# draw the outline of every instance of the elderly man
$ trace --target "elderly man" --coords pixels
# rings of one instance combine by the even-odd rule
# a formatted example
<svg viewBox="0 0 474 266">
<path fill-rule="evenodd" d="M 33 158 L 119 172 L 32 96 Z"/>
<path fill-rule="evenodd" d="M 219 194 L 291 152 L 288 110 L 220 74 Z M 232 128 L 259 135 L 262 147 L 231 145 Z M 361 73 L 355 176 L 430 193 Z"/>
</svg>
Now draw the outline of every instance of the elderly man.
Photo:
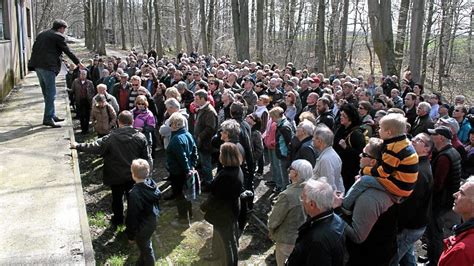
<svg viewBox="0 0 474 266">
<path fill-rule="evenodd" d="M 316 161 L 313 173 L 313 178 L 317 179 L 321 177 L 326 177 L 329 183 L 335 191 L 339 191 L 343 193 L 345 190 L 341 173 L 342 167 L 341 169 L 342 162 L 339 156 L 333 148 L 334 136 L 334 132 L 325 125 L 321 125 L 316 127 L 314 131 L 313 138 L 313 145 L 315 150 L 319 152 L 319 156 Z"/>
<path fill-rule="evenodd" d="M 459 191 L 454 194 L 454 200 L 453 211 L 462 217 L 463 223 L 454 227 L 454 235 L 444 240 L 445 248 L 439 260 L 439 266 L 458 265 L 474 265 L 474 177 L 472 176 L 460 187 Z"/>
<path fill-rule="evenodd" d="M 170 98 L 165 101 L 166 111 L 167 115 L 170 116 L 174 113 L 178 112 L 182 114 L 186 119 L 184 128 L 188 131 L 188 122 L 187 120 L 189 116 L 186 112 L 186 109 L 180 109 L 180 105 L 178 101 L 174 98 Z M 170 119 L 168 118 L 161 126 L 159 129 L 159 133 L 163 138 L 163 144 L 165 149 L 166 149 L 169 143 L 171 137 L 172 131 L 170 124 Z"/>
<path fill-rule="evenodd" d="M 92 105 L 98 104 L 97 103 L 97 97 L 98 99 L 99 95 L 103 95 L 105 98 L 106 102 L 110 104 L 114 109 L 117 114 L 119 111 L 119 107 L 116 98 L 112 95 L 107 92 L 107 86 L 104 84 L 100 84 L 96 86 L 97 90 L 97 94 L 93 97 L 92 101 Z"/>
<path fill-rule="evenodd" d="M 335 215 L 333 211 L 334 192 L 331 186 L 323 179 L 319 180 L 309 179 L 306 183 L 303 189 L 301 198 L 305 212 L 310 218 L 298 230 L 298 236 L 296 240 L 295 247 L 287 261 L 287 265 L 293 265 L 297 266 L 306 265 L 344 265 L 344 256 L 345 252 L 344 239 L 344 232 L 346 225 L 339 216 Z"/>
<path fill-rule="evenodd" d="M 148 151 L 146 139 L 142 133 L 138 132 L 132 127 L 133 121 L 133 117 L 131 111 L 124 111 L 118 115 L 119 128 L 113 131 L 109 134 L 92 143 L 87 143 L 79 144 L 75 142 L 71 142 L 71 148 L 80 151 L 90 153 L 99 154 L 104 158 L 103 177 L 104 184 L 110 186 L 112 191 L 112 206 L 113 216 L 111 222 L 114 227 L 123 224 L 123 197 L 125 193 L 128 201 L 128 194 L 134 183 L 132 179 L 130 168 L 133 160 L 140 158 L 151 161 L 151 157 Z"/>
<path fill-rule="evenodd" d="M 304 159 L 311 163 L 312 167 L 314 167 L 319 154 L 315 149 L 312 142 L 312 138 L 314 129 L 313 123 L 307 120 L 303 120 L 296 128 L 296 132 L 291 144 L 291 161 L 299 159 Z"/>
<path fill-rule="evenodd" d="M 306 100 L 306 105 L 303 109 L 302 111 L 304 112 L 308 111 L 310 112 L 316 117 L 318 116 L 317 109 L 317 102 L 319 98 L 319 96 L 317 93 L 313 92 L 310 92 Z"/>
<path fill-rule="evenodd" d="M 453 225 L 459 221 L 459 217 L 453 213 L 451 209 L 453 205 L 453 199 L 452 195 L 459 190 L 461 175 L 461 156 L 451 144 L 451 140 L 453 137 L 451 130 L 445 126 L 439 126 L 434 129 L 428 130 L 432 137 L 435 149 L 431 162 L 434 182 L 432 212 L 431 220 L 427 227 L 428 249 L 428 255 L 429 265 L 436 265 L 438 261 L 443 248 L 443 242 L 444 232 L 449 232 Z"/>
<path fill-rule="evenodd" d="M 129 77 L 127 73 L 122 73 L 120 76 L 120 82 L 114 85 L 113 89 L 111 93 L 116 99 L 119 105 L 119 111 L 128 110 L 129 106 L 129 97 L 131 89 L 131 85 L 128 81 L 128 77 Z"/>
<path fill-rule="evenodd" d="M 95 93 L 93 82 L 87 79 L 87 70 L 80 70 L 80 76 L 74 80 L 71 87 L 72 93 L 74 96 L 77 115 L 80 121 L 81 128 L 82 134 L 87 134 L 89 129 L 90 113 L 92 105 L 92 99 Z"/>
<path fill-rule="evenodd" d="M 410 132 L 412 136 L 416 136 L 420 133 L 428 133 L 428 129 L 430 129 L 434 128 L 434 123 L 430 117 L 430 115 L 431 105 L 427 102 L 420 102 L 417 107 L 417 118 L 416 118 L 414 123 L 411 128 Z"/>
</svg>

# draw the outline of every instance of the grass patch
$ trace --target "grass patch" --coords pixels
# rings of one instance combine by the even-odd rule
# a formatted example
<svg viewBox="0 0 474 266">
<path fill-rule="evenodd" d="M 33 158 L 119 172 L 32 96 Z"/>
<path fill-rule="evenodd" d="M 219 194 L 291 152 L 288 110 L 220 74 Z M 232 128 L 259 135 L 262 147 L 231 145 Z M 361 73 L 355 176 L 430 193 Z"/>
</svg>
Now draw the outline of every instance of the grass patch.
<svg viewBox="0 0 474 266">
<path fill-rule="evenodd" d="M 118 254 L 120 255 L 114 255 L 107 259 L 104 265 L 117 266 L 125 265 L 127 258 L 127 256 L 122 254 Z"/>
<path fill-rule="evenodd" d="M 103 228 L 107 226 L 108 224 L 108 222 L 105 214 L 103 211 L 99 211 L 93 215 L 89 217 L 89 225 L 92 226 L 99 228 Z"/>
</svg>

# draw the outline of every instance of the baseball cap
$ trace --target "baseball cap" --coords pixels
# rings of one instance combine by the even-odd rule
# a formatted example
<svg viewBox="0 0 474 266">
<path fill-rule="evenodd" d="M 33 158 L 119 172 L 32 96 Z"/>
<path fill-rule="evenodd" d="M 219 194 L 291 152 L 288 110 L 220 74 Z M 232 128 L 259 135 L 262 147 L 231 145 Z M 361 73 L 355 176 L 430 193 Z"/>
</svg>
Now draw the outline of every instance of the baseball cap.
<svg viewBox="0 0 474 266">
<path fill-rule="evenodd" d="M 448 118 L 440 118 L 439 122 L 440 121 L 443 125 L 449 126 L 452 130 L 453 129 L 456 134 L 459 130 L 460 129 L 459 124 L 455 118 L 450 117 Z"/>
<path fill-rule="evenodd" d="M 320 83 L 320 79 L 318 77 L 314 77 L 316 78 L 313 78 L 313 82 L 316 83 Z"/>
<path fill-rule="evenodd" d="M 452 139 L 453 136 L 451 131 L 448 127 L 444 126 L 439 126 L 434 129 L 428 129 L 428 133 L 431 135 L 441 135 L 449 139 Z"/>
</svg>

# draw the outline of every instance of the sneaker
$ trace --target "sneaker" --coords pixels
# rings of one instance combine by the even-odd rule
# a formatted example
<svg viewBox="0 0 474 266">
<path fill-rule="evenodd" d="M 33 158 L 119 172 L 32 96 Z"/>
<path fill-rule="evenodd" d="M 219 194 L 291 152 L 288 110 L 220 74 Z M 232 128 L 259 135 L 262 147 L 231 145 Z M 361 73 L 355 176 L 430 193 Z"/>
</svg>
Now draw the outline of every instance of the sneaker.
<svg viewBox="0 0 474 266">
<path fill-rule="evenodd" d="M 429 260 L 427 256 L 418 256 L 418 263 L 427 263 Z"/>
</svg>

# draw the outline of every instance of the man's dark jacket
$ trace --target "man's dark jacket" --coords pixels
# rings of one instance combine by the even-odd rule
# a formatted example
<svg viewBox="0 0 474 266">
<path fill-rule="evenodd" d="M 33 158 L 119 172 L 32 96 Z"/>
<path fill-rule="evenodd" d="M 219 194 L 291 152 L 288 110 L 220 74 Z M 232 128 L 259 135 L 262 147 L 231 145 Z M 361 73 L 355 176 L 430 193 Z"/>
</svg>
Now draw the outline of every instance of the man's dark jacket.
<svg viewBox="0 0 474 266">
<path fill-rule="evenodd" d="M 29 69 L 39 68 L 48 70 L 52 71 L 56 73 L 56 76 L 59 73 L 61 66 L 62 53 L 64 52 L 75 64 L 79 64 L 80 62 L 78 58 L 73 54 L 67 45 L 65 35 L 57 31 L 51 29 L 42 32 L 38 35 L 33 46 L 31 58 L 28 65 Z"/>
<path fill-rule="evenodd" d="M 103 183 L 106 185 L 120 185 L 132 181 L 131 173 L 131 169 L 130 169 L 132 161 L 139 158 L 150 161 L 150 155 L 147 148 L 146 136 L 129 126 L 126 127 L 118 128 L 114 130 L 109 134 L 92 143 L 85 143 L 77 145 L 77 150 L 89 153 L 99 154 L 104 158 L 103 175 Z"/>
<path fill-rule="evenodd" d="M 345 244 L 344 229 L 346 225 L 344 221 L 331 210 L 331 211 L 324 212 L 312 218 L 303 224 L 298 230 L 298 236 L 296 240 L 295 246 L 293 251 L 287 260 L 286 265 L 293 265 L 297 266 L 308 265 L 323 265 L 327 266 L 336 265 L 344 265 Z"/>
</svg>

